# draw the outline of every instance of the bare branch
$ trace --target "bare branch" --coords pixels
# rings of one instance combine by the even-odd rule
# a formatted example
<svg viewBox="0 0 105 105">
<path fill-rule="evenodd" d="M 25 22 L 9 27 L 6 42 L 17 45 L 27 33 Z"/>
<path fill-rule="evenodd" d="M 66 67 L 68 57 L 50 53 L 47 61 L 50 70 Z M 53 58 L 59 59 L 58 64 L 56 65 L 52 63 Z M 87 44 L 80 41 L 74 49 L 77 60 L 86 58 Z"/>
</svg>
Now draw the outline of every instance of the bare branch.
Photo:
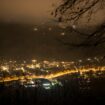
<svg viewBox="0 0 105 105">
<path fill-rule="evenodd" d="M 64 0 L 61 2 L 63 3 L 59 5 L 52 14 L 54 17 L 58 19 L 58 22 L 72 22 L 70 23 L 74 22 L 74 23 L 79 21 L 79 19 L 81 19 L 86 13 L 87 15 L 87 19 L 88 21 L 92 19 L 91 18 L 95 11 L 96 11 L 100 8 L 102 8 L 105 3 L 105 0 Z M 95 46 L 95 47 L 97 46 L 105 43 L 105 25 L 103 22 L 101 26 L 100 24 L 100 28 L 99 26 L 95 31 L 90 34 L 86 34 L 76 29 L 74 29 L 72 30 L 79 34 L 86 36 L 83 42 L 82 42 L 78 44 L 66 42 L 62 40 L 61 41 L 64 45 L 75 46 L 75 47 L 79 47 L 83 46 L 84 47 Z"/>
</svg>

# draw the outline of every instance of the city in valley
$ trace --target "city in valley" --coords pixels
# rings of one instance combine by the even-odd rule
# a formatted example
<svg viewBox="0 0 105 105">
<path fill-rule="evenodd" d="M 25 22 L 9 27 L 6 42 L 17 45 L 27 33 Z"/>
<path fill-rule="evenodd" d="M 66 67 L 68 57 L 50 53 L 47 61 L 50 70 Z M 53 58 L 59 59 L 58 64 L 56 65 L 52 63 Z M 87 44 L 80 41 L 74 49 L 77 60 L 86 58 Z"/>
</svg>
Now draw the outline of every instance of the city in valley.
<svg viewBox="0 0 105 105">
<path fill-rule="evenodd" d="M 103 63 L 102 65 L 103 60 L 102 57 L 98 58 L 99 57 L 95 57 L 93 58 L 89 58 L 82 60 L 80 59 L 76 61 L 49 61 L 47 60 L 39 61 L 35 59 L 30 60 L 16 61 L 12 60 L 8 60 L 4 59 L 0 61 L 0 81 L 2 84 L 3 82 L 5 86 L 9 86 L 8 82 L 9 83 L 12 85 L 12 82 L 15 81 L 17 83 L 16 81 L 18 81 L 19 85 L 23 85 L 30 84 L 30 87 L 34 85 L 38 86 L 35 83 L 35 79 L 37 82 L 37 79 L 42 79 L 49 80 L 53 85 L 53 82 L 60 84 L 58 80 L 57 82 L 57 78 L 59 78 L 66 75 L 78 74 L 79 76 L 83 76 L 85 78 L 89 78 L 89 77 L 88 73 L 90 72 L 96 78 L 100 76 L 101 74 L 105 72 L 105 67 Z M 14 83 L 13 85 L 15 85 Z"/>
</svg>

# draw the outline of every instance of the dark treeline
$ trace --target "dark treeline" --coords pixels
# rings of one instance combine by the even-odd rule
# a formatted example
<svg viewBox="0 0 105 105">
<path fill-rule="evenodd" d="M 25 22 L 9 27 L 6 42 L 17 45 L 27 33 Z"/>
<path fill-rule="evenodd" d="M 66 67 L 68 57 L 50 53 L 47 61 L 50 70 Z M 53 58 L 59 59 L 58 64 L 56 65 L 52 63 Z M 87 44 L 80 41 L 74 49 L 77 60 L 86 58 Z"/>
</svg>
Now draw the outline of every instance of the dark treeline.
<svg viewBox="0 0 105 105">
<path fill-rule="evenodd" d="M 16 87 L 4 87 L 2 83 L 1 85 L 0 92 L 0 105 L 35 105 L 72 105 L 87 104 L 93 104 L 98 103 L 100 104 L 104 102 L 105 96 L 105 75 L 103 72 L 100 77 L 98 77 L 98 73 L 96 74 L 97 76 L 97 78 L 93 76 L 92 72 L 88 72 L 88 74 L 89 78 L 84 78 L 84 76 L 80 76 L 79 74 L 67 75 L 63 77 L 61 77 L 57 79 L 62 82 L 63 86 L 61 87 L 57 86 L 50 90 L 45 90 L 41 88 L 32 88 Z"/>
</svg>

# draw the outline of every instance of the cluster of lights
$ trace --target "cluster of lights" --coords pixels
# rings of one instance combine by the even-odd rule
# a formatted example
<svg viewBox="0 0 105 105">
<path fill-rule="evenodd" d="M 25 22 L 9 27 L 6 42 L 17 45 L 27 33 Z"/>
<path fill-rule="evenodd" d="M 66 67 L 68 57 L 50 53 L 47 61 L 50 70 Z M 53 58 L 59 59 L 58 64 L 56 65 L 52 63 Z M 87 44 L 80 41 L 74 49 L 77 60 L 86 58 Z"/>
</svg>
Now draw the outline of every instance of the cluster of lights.
<svg viewBox="0 0 105 105">
<path fill-rule="evenodd" d="M 9 73 L 9 75 L 6 75 L 8 76 L 4 78 L 2 74 L 1 80 L 2 82 L 2 80 L 7 81 L 17 80 L 21 78 L 21 79 L 28 78 L 30 79 L 35 78 L 48 78 L 46 79 L 56 78 L 63 75 L 75 73 L 79 72 L 81 75 L 85 72 L 87 72 L 91 70 L 94 72 L 96 72 L 100 70 L 103 71 L 105 71 L 105 66 L 103 65 L 104 66 L 100 65 L 102 66 L 99 65 L 101 61 L 101 59 L 96 57 L 95 56 L 92 60 L 92 58 L 88 58 L 85 60 L 83 60 L 79 59 L 79 60 L 74 62 L 74 61 L 69 62 L 59 61 L 46 61 L 48 60 L 40 61 L 40 62 L 34 59 L 29 62 L 28 61 L 24 61 L 21 63 L 17 63 L 17 61 L 8 61 L 2 62 L 0 67 L 0 71 L 1 75 L 2 73 L 4 74 L 3 70 L 4 71 Z M 97 62 L 99 63 L 96 65 L 93 63 L 90 62 L 94 62 L 98 63 Z M 19 74 L 24 73 L 24 76 L 19 75 Z M 39 74 L 38 75 L 35 73 L 39 72 Z M 21 72 L 19 73 L 18 74 L 17 76 L 17 71 L 18 72 Z M 87 65 L 85 64 L 84 66 L 84 63 L 87 63 Z M 15 73 L 16 71 L 16 75 Z"/>
</svg>

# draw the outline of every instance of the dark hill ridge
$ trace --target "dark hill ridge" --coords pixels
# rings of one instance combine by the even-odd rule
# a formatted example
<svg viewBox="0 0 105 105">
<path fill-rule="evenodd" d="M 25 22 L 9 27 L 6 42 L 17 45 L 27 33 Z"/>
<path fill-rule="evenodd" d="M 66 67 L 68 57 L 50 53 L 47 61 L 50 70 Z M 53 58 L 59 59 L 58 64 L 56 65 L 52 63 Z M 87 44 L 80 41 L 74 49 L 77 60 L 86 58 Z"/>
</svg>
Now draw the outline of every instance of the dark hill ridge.
<svg viewBox="0 0 105 105">
<path fill-rule="evenodd" d="M 67 46 L 64 45 L 57 40 L 59 38 L 67 39 L 69 41 L 75 40 L 73 39 L 79 40 L 74 34 L 73 35 L 69 29 L 62 29 L 57 26 L 41 25 L 37 26 L 39 25 L 20 24 L 12 23 L 14 24 L 6 23 L 0 23 L 0 56 L 4 56 L 15 57 L 19 56 L 22 57 L 29 57 L 44 58 L 53 59 L 51 58 L 60 59 L 67 59 L 65 60 L 71 59 L 84 58 L 84 57 L 100 55 L 104 54 L 104 50 L 102 47 L 101 51 L 99 47 L 99 49 L 94 49 L 94 53 L 92 53 L 93 49 L 93 48 L 86 49 L 80 48 L 71 48 Z M 66 32 L 66 34 L 67 35 L 63 36 L 60 34 L 64 32 Z M 33 29 L 35 28 L 39 29 L 36 31 Z M 50 26 L 52 29 L 53 30 L 49 30 Z"/>
</svg>

